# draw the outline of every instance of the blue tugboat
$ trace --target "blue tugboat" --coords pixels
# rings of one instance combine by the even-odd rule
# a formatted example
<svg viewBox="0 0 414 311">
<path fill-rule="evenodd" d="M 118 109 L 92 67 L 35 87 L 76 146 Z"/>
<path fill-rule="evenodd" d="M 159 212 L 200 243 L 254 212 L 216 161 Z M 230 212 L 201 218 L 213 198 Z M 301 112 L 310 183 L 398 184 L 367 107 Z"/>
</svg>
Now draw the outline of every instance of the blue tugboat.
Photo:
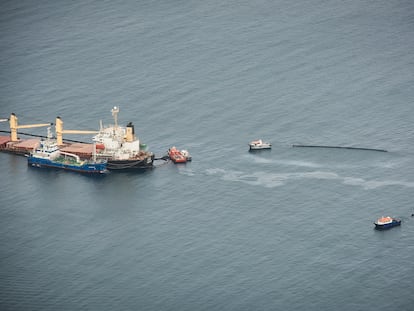
<svg viewBox="0 0 414 311">
<path fill-rule="evenodd" d="M 107 172 L 106 168 L 107 164 L 106 160 L 81 160 L 78 155 L 60 151 L 56 141 L 52 139 L 51 131 L 49 126 L 48 131 L 47 139 L 40 141 L 39 147 L 33 150 L 28 157 L 28 165 L 35 167 L 43 167 L 60 169 L 90 174 L 102 174 Z"/>
<path fill-rule="evenodd" d="M 385 217 L 384 216 L 380 218 L 375 222 L 374 221 L 375 227 L 375 229 L 382 230 L 391 228 L 396 226 L 400 226 L 401 224 L 401 220 L 390 217 L 389 216 Z"/>
</svg>

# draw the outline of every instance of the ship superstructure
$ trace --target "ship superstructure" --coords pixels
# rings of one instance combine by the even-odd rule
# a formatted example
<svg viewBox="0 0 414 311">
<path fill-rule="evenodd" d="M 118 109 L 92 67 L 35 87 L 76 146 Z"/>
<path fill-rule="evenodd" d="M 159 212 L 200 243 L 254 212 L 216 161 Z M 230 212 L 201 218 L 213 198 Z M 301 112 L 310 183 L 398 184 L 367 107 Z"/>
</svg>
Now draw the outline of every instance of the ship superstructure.
<svg viewBox="0 0 414 311">
<path fill-rule="evenodd" d="M 101 122 L 100 130 L 98 134 L 93 137 L 93 141 L 97 144 L 97 157 L 106 159 L 108 160 L 107 167 L 110 170 L 126 170 L 148 168 L 153 166 L 154 157 L 153 153 L 147 151 L 143 148 L 135 134 L 134 126 L 130 121 L 126 127 L 118 126 L 118 119 L 119 107 L 115 106 L 111 111 L 114 118 L 114 124 L 109 126 L 104 127 Z"/>
</svg>

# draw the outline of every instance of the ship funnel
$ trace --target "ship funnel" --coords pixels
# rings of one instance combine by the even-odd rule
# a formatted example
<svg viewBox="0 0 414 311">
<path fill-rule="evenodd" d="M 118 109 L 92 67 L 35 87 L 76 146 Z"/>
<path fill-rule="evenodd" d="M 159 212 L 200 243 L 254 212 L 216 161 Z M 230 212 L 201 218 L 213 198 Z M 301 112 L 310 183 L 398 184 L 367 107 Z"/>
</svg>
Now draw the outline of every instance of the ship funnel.
<svg viewBox="0 0 414 311">
<path fill-rule="evenodd" d="M 126 141 L 129 142 L 133 142 L 135 140 L 135 136 L 134 125 L 133 126 L 132 122 L 129 122 L 126 127 Z"/>
</svg>

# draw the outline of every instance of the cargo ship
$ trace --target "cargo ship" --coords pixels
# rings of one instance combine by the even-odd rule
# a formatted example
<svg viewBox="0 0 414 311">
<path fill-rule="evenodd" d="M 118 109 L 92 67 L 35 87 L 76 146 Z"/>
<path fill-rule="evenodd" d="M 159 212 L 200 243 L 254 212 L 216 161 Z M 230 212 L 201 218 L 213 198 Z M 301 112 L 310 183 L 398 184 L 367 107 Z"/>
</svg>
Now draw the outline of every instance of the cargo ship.
<svg viewBox="0 0 414 311">
<path fill-rule="evenodd" d="M 103 127 L 101 122 L 99 131 L 69 130 L 63 129 L 63 121 L 57 116 L 55 125 L 57 145 L 61 153 L 74 154 L 82 159 L 91 159 L 94 152 L 96 153 L 96 159 L 103 160 L 107 162 L 106 166 L 107 170 L 120 171 L 143 170 L 142 169 L 152 168 L 155 157 L 153 153 L 146 150 L 146 145 L 141 143 L 135 134 L 134 125 L 130 122 L 124 127 L 118 125 L 118 119 L 119 107 L 114 107 L 111 111 L 116 124 Z M 0 137 L 0 151 L 10 152 L 16 154 L 24 155 L 28 156 L 39 143 L 39 139 L 19 140 L 17 133 L 17 129 L 46 126 L 50 126 L 50 123 L 23 125 L 18 125 L 18 118 L 12 113 L 10 120 L 11 137 Z M 94 144 L 70 140 L 63 141 L 63 134 L 96 134 L 93 138 Z M 5 119 L 2 121 L 8 121 L 9 119 Z"/>
<path fill-rule="evenodd" d="M 103 159 L 107 160 L 107 169 L 119 171 L 153 168 L 154 156 L 153 152 L 148 152 L 145 145 L 140 143 L 140 141 L 135 134 L 134 126 L 130 121 L 126 127 L 119 126 L 117 117 L 119 112 L 119 108 L 115 106 L 111 111 L 114 118 L 114 125 L 103 127 L 101 122 L 100 130 L 98 134 L 93 137 L 93 140 L 96 144 L 96 155 L 98 159 Z"/>
<path fill-rule="evenodd" d="M 39 141 L 39 146 L 32 151 L 28 156 L 28 166 L 60 169 L 82 173 L 91 174 L 103 174 L 107 172 L 106 167 L 108 163 L 104 160 L 81 160 L 78 155 L 61 151 L 56 141 L 52 137 L 51 131 L 49 126 L 47 138 Z"/>
</svg>

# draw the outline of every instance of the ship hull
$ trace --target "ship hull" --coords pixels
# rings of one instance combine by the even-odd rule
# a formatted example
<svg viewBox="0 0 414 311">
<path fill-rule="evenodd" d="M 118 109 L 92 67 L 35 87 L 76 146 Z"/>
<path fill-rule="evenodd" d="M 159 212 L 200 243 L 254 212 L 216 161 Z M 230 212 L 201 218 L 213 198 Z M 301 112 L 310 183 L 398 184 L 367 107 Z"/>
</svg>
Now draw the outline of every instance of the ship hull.
<svg viewBox="0 0 414 311">
<path fill-rule="evenodd" d="M 144 159 L 142 159 L 114 160 L 108 160 L 107 163 L 107 169 L 113 171 L 132 171 L 137 170 L 148 169 L 153 167 L 153 164 L 154 156 L 152 156 Z"/>
<path fill-rule="evenodd" d="M 401 224 L 401 220 L 395 220 L 395 219 L 390 223 L 382 224 L 374 223 L 375 225 L 375 229 L 380 230 L 384 230 L 389 229 L 393 227 L 400 226 Z"/>
<path fill-rule="evenodd" d="M 91 163 L 80 165 L 76 165 L 63 163 L 35 157 L 29 156 L 28 159 L 28 165 L 34 167 L 48 168 L 59 169 L 76 172 L 90 174 L 102 174 L 107 172 L 106 167 L 106 163 Z"/>
<path fill-rule="evenodd" d="M 175 163 L 186 163 L 187 161 L 187 159 L 183 157 L 171 157 L 171 160 Z"/>
<path fill-rule="evenodd" d="M 271 149 L 271 144 L 267 144 L 259 145 L 251 144 L 249 146 L 251 151 L 252 150 L 262 150 Z"/>
<path fill-rule="evenodd" d="M 254 146 L 250 146 L 250 150 L 266 150 L 271 149 L 271 146 L 260 147 Z"/>
</svg>

